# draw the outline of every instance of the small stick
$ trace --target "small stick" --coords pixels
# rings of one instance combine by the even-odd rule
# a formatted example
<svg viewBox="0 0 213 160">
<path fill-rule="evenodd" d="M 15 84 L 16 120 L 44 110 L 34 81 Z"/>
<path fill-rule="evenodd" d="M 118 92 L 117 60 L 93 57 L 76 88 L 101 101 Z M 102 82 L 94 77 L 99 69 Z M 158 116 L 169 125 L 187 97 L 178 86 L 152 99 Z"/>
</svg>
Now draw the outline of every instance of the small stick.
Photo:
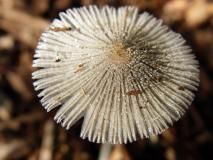
<svg viewBox="0 0 213 160">
<path fill-rule="evenodd" d="M 70 31 L 71 29 L 71 27 L 50 27 L 49 29 L 52 31 L 58 32 L 63 31 Z"/>
</svg>

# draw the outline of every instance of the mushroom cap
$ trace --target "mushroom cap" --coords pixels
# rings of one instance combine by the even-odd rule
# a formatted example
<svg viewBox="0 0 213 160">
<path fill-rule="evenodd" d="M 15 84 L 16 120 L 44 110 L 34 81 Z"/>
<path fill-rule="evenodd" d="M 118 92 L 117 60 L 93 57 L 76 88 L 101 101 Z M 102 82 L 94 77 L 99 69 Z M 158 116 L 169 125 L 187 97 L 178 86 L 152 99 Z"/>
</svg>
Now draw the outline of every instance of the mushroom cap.
<svg viewBox="0 0 213 160">
<path fill-rule="evenodd" d="M 184 40 L 181 35 L 170 30 L 167 26 L 162 24 L 162 20 L 156 18 L 146 12 L 139 14 L 137 8 L 129 6 L 116 8 L 107 6 L 99 8 L 94 6 L 69 9 L 65 12 L 59 14 L 60 19 L 56 19 L 51 23 L 49 28 L 42 34 L 34 55 L 33 66 L 39 69 L 32 73 L 33 83 L 36 91 L 39 91 L 38 97 L 41 97 L 41 103 L 48 112 L 57 107 L 59 108 L 54 118 L 56 122 L 69 129 L 75 122 L 84 117 L 81 133 L 82 138 L 88 137 L 89 141 L 101 143 L 125 143 L 135 141 L 137 137 L 144 138 L 161 133 L 181 117 L 192 101 L 194 97 L 194 91 L 196 91 L 199 84 L 199 74 L 198 63 L 191 51 L 190 47 L 186 45 Z"/>
</svg>

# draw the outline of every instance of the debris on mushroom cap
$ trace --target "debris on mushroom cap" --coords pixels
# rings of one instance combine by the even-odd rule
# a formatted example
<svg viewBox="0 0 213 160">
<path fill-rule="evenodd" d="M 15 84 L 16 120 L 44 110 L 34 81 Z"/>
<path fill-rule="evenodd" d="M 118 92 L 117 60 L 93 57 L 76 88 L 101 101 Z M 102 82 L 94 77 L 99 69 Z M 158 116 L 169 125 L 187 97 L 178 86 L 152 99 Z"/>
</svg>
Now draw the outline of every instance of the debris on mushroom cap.
<svg viewBox="0 0 213 160">
<path fill-rule="evenodd" d="M 90 141 L 102 143 L 125 143 L 135 141 L 137 137 L 143 138 L 158 134 L 166 129 L 183 115 L 192 101 L 199 82 L 198 74 L 199 76 L 198 63 L 189 46 L 185 45 L 185 40 L 178 34 L 172 31 L 159 20 L 146 12 L 139 14 L 137 8 L 133 7 L 121 7 L 117 9 L 107 6 L 100 8 L 93 6 L 89 6 L 76 9 L 69 9 L 64 13 L 60 13 L 60 20 L 56 18 L 50 26 L 54 28 L 73 28 L 70 30 L 61 30 L 58 32 L 50 29 L 44 32 L 41 37 L 34 56 L 33 66 L 39 69 L 32 74 L 35 90 L 40 90 L 41 104 L 49 111 L 57 107 L 60 107 L 54 118 L 59 123 L 68 129 L 77 121 L 84 116 L 84 118 L 81 134 L 82 139 L 87 137 Z M 57 59 L 58 57 L 63 57 L 63 61 Z"/>
<path fill-rule="evenodd" d="M 71 27 L 57 27 L 51 28 L 50 26 L 50 30 L 58 32 L 61 31 L 67 31 L 71 30 Z"/>
</svg>

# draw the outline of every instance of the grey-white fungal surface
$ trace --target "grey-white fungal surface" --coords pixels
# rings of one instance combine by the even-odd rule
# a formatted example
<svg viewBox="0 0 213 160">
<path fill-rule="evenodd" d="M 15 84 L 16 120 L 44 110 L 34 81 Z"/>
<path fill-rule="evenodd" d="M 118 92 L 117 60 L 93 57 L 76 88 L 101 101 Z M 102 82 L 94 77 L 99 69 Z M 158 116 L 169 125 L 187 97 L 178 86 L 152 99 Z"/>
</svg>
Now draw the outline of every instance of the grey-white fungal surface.
<svg viewBox="0 0 213 160">
<path fill-rule="evenodd" d="M 33 66 L 39 69 L 32 74 L 35 90 L 39 92 L 40 101 L 47 111 L 57 108 L 59 108 L 54 118 L 56 122 L 61 124 L 68 129 L 77 121 L 83 117 L 84 119 L 81 132 L 81 138 L 87 138 L 91 141 L 101 143 L 125 143 L 135 141 L 137 137 L 143 138 L 159 134 L 170 126 L 182 116 L 192 101 L 199 82 L 199 74 L 198 63 L 191 51 L 190 47 L 185 44 L 185 40 L 178 34 L 170 30 L 167 26 L 162 24 L 162 20 L 156 18 L 146 12 L 139 14 L 137 8 L 128 6 L 126 7 L 115 8 L 107 6 L 100 8 L 96 6 L 87 6 L 87 7 L 68 9 L 66 12 L 60 13 L 60 19 L 55 19 L 48 29 L 42 34 L 34 56 Z"/>
</svg>

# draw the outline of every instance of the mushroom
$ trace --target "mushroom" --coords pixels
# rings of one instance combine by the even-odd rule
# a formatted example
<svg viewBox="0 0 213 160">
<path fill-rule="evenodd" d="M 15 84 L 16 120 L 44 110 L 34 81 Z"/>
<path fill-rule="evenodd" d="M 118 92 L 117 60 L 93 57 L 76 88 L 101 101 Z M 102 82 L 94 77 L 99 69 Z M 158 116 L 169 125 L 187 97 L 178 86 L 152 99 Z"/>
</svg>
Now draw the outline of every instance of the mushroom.
<svg viewBox="0 0 213 160">
<path fill-rule="evenodd" d="M 65 12 L 59 14 L 60 19 L 55 19 L 47 30 L 42 34 L 34 55 L 33 66 L 39 69 L 32 74 L 34 89 L 38 91 L 41 103 L 48 112 L 55 108 L 59 108 L 54 118 L 56 122 L 69 129 L 75 122 L 84 117 L 81 133 L 82 138 L 88 138 L 89 141 L 101 143 L 121 144 L 135 141 L 138 137 L 144 138 L 159 134 L 181 118 L 192 101 L 194 97 L 194 91 L 196 91 L 199 84 L 199 65 L 189 46 L 185 44 L 185 41 L 180 34 L 176 33 L 163 24 L 162 20 L 158 19 L 146 12 L 140 14 L 136 7 L 129 6 L 116 8 L 107 6 L 99 8 L 93 5 L 85 7 L 69 9 Z"/>
</svg>

